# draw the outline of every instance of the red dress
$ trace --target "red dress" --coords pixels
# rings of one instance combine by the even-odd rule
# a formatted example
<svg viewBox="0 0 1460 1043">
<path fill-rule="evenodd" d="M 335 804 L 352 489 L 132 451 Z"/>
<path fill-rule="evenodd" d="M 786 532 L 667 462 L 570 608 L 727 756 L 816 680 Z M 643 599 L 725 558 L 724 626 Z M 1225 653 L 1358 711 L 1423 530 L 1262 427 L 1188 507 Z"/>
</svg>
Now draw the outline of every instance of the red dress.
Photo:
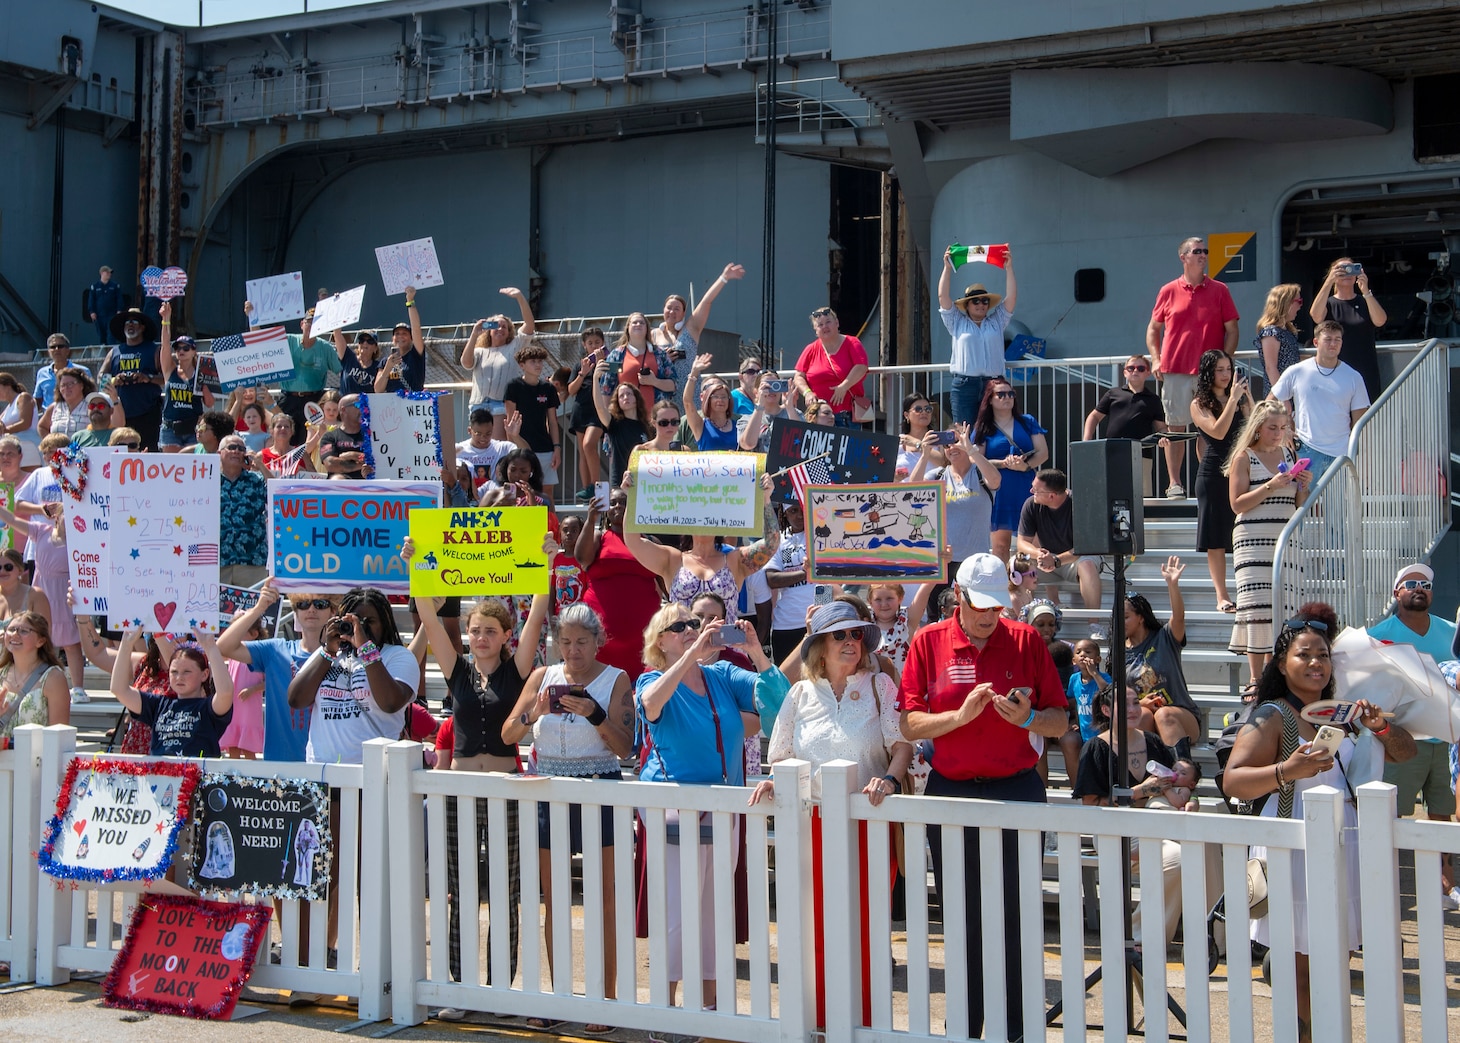
<svg viewBox="0 0 1460 1043">
<path fill-rule="evenodd" d="M 583 602 L 595 611 L 604 622 L 608 640 L 598 656 L 600 662 L 621 668 L 635 681 L 644 670 L 643 655 L 643 631 L 662 603 L 655 576 L 634 558 L 621 537 L 606 529 L 602 536 L 597 558 L 584 572 Z"/>
</svg>

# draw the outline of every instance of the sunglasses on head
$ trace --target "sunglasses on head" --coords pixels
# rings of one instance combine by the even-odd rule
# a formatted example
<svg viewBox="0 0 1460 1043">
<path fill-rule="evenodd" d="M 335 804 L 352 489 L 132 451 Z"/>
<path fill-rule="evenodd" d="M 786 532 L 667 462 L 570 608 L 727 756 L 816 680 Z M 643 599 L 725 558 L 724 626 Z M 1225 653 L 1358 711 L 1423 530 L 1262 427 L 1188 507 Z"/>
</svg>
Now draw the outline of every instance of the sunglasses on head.
<svg viewBox="0 0 1460 1043">
<path fill-rule="evenodd" d="M 291 607 L 296 611 L 300 611 L 310 609 L 328 609 L 332 607 L 332 603 L 328 599 L 322 598 L 314 598 L 316 599 L 290 600 Z"/>
<path fill-rule="evenodd" d="M 1425 591 L 1429 591 L 1433 589 L 1433 582 L 1425 580 L 1405 580 L 1399 584 L 1398 588 L 1407 591 L 1421 590 Z"/>
<path fill-rule="evenodd" d="M 702 625 L 701 620 L 695 617 L 690 617 L 692 618 L 679 620 L 665 627 L 666 632 L 677 634 L 681 634 L 688 629 L 696 631 L 700 629 Z"/>
<path fill-rule="evenodd" d="M 1299 631 L 1305 629 L 1312 629 L 1326 634 L 1330 628 L 1325 621 L 1294 618 L 1285 621 L 1283 625 L 1285 630 L 1292 631 Z"/>
<path fill-rule="evenodd" d="M 832 310 L 828 307 L 824 307 L 813 310 L 811 313 L 811 318 L 814 319 L 826 317 L 833 314 Z"/>
</svg>

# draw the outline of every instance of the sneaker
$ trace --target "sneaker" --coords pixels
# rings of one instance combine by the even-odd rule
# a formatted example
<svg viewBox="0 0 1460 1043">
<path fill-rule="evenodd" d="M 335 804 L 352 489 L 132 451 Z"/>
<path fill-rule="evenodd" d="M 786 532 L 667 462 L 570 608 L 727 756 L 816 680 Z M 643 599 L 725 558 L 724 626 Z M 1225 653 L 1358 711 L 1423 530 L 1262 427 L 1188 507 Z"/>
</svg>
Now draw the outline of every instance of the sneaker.
<svg viewBox="0 0 1460 1043">
<path fill-rule="evenodd" d="M 1089 637 L 1093 640 L 1103 644 L 1109 640 L 1109 629 L 1108 625 L 1101 623 L 1091 623 Z"/>
<path fill-rule="evenodd" d="M 583 488 L 574 494 L 574 500 L 578 502 L 587 503 L 592 499 L 593 491 L 591 488 Z"/>
<path fill-rule="evenodd" d="M 91 701 L 88 693 L 84 688 L 78 687 L 73 687 L 70 691 L 70 701 L 72 705 L 82 704 L 86 704 Z"/>
<path fill-rule="evenodd" d="M 1450 891 L 1441 897 L 1442 910 L 1447 911 L 1453 911 L 1460 910 L 1460 887 L 1453 887 Z"/>
<path fill-rule="evenodd" d="M 462 1022 L 466 1017 L 468 1012 L 459 1008 L 449 1007 L 445 1007 L 436 1012 L 435 1017 L 436 1019 L 449 1022 Z"/>
<path fill-rule="evenodd" d="M 1165 496 L 1169 499 L 1186 499 L 1186 493 L 1183 487 L 1177 483 L 1173 483 L 1166 489 Z"/>
</svg>

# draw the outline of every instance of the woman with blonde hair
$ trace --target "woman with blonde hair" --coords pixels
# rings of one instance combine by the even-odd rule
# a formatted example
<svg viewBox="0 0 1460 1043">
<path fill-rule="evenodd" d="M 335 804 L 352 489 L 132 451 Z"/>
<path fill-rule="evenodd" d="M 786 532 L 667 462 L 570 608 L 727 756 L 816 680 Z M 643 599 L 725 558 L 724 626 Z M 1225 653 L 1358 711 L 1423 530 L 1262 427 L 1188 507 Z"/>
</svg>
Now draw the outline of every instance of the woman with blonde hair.
<svg viewBox="0 0 1460 1043">
<path fill-rule="evenodd" d="M 521 375 L 521 370 L 515 360 L 515 353 L 524 347 L 536 331 L 535 318 L 528 299 L 517 287 L 504 287 L 498 292 L 517 301 L 522 317 L 520 330 L 504 313 L 477 320 L 468 336 L 459 364 L 471 373 L 472 384 L 468 412 L 483 404 L 490 407 L 494 418 L 493 439 L 503 440 L 505 419 L 504 396 L 507 383 Z"/>
<path fill-rule="evenodd" d="M 70 697 L 60 659 L 50 639 L 50 630 L 48 620 L 37 611 L 24 611 L 11 616 L 3 628 L 3 646 L 0 650 L 0 748 L 9 748 L 15 727 L 26 724 L 52 725 L 69 723 Z"/>
<path fill-rule="evenodd" d="M 1256 683 L 1272 654 L 1274 637 L 1273 618 L 1275 612 L 1273 549 L 1284 526 L 1308 495 L 1311 472 L 1291 470 L 1295 459 L 1289 445 L 1293 428 L 1287 408 L 1280 402 L 1268 399 L 1256 404 L 1237 438 L 1223 471 L 1228 475 L 1230 501 L 1237 518 L 1233 533 L 1234 566 L 1237 588 L 1237 611 L 1228 650 L 1248 657 L 1252 684 Z"/>
<path fill-rule="evenodd" d="M 1294 321 L 1303 303 L 1301 286 L 1290 283 L 1276 285 L 1269 291 L 1262 314 L 1256 324 L 1257 335 L 1253 340 L 1263 364 L 1269 386 L 1274 385 L 1283 371 L 1300 361 L 1300 352 L 1297 327 Z"/>
<path fill-rule="evenodd" d="M 771 764 L 792 758 L 806 759 L 812 764 L 811 793 L 813 800 L 821 798 L 821 766 L 836 758 L 855 761 L 860 786 L 874 806 L 889 795 L 900 793 L 914 750 L 900 732 L 895 679 L 880 670 L 874 651 L 883 634 L 876 624 L 863 622 L 853 605 L 838 601 L 815 610 L 800 648 L 801 676 L 780 705 L 768 750 Z M 861 893 L 862 1024 L 870 1024 L 872 942 L 869 934 L 870 872 L 896 877 L 893 864 L 869 867 L 866 821 L 858 823 Z M 819 807 L 813 807 L 812 825 L 813 897 L 816 968 L 824 966 L 823 946 L 825 911 L 822 889 L 822 828 Z M 826 987 L 822 973 L 816 976 L 817 1025 L 826 1025 Z M 774 782 L 767 778 L 758 784 L 748 803 L 774 798 Z M 880 960 L 890 956 L 884 941 Z"/>
</svg>

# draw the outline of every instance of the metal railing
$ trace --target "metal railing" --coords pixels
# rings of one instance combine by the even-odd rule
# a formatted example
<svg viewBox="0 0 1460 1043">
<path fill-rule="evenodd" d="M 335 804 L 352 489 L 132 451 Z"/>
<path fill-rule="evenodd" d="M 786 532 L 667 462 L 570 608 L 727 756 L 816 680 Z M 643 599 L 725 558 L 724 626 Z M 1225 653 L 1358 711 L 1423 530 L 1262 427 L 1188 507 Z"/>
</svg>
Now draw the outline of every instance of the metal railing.
<svg viewBox="0 0 1460 1043">
<path fill-rule="evenodd" d="M 776 122 L 778 134 L 819 134 L 834 131 L 874 129 L 882 125 L 881 115 L 871 102 L 857 95 L 836 77 L 821 77 L 778 84 L 776 105 L 773 117 Z M 765 122 L 772 116 L 768 111 L 766 84 L 758 84 L 756 94 L 756 136 L 759 141 L 765 131 Z"/>
<path fill-rule="evenodd" d="M 1426 342 L 1352 429 L 1346 453 L 1329 469 L 1280 534 L 1274 554 L 1274 605 L 1279 619 L 1291 617 L 1302 602 L 1317 599 L 1330 602 L 1347 625 L 1366 626 L 1382 618 L 1390 604 L 1392 572 L 1398 564 L 1426 560 L 1450 526 L 1449 475 L 1449 345 L 1433 339 Z"/>
</svg>

